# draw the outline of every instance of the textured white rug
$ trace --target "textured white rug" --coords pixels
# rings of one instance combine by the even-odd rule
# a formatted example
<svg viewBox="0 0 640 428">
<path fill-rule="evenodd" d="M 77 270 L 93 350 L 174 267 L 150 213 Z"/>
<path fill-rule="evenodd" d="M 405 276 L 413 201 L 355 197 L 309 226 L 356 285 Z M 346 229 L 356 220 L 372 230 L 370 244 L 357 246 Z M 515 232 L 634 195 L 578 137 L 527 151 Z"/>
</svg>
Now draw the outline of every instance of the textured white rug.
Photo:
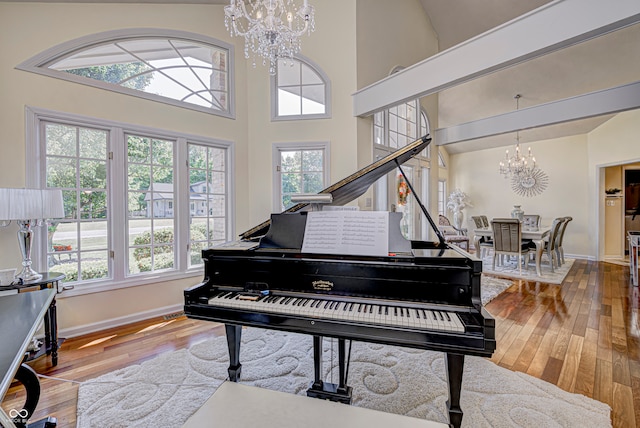
<svg viewBox="0 0 640 428">
<path fill-rule="evenodd" d="M 227 376 L 228 357 L 226 337 L 216 337 L 183 350 L 167 353 L 147 362 L 110 373 L 82 384 L 79 389 L 78 406 L 78 427 L 180 427 L 208 398 Z M 555 386 L 525 374 L 509 371 L 479 357 L 466 357 L 461 404 L 464 412 L 463 427 L 610 427 L 610 409 L 607 405 L 580 395 L 565 392 Z M 348 383 L 353 387 L 354 405 L 448 423 L 445 403 L 447 398 L 443 354 L 397 347 L 354 342 Z M 241 358 L 243 365 L 242 383 L 297 394 L 304 394 L 313 376 L 312 340 L 311 336 L 248 328 L 243 331 Z M 333 354 L 330 344 L 325 344 L 324 360 L 328 362 Z M 335 375 L 327 368 L 326 379 L 336 382 Z"/>
<path fill-rule="evenodd" d="M 515 257 L 500 266 L 496 263 L 495 269 L 493 269 L 493 250 L 487 252 L 483 258 L 483 272 L 498 275 L 505 277 L 517 279 L 523 279 L 529 281 L 537 281 L 552 284 L 561 284 L 573 265 L 574 259 L 566 258 L 564 264 L 552 272 L 546 256 L 543 256 L 541 267 L 542 276 L 537 275 L 534 261 L 530 261 L 527 269 L 523 266 L 521 274 Z"/>
<path fill-rule="evenodd" d="M 77 424 L 78 428 L 109 427 L 179 427 L 204 403 L 227 376 L 228 352 L 225 337 L 216 337 L 183 350 L 167 353 L 146 362 L 109 373 L 81 384 L 78 393 Z M 527 375 L 504 369 L 483 358 L 466 357 L 461 404 L 464 412 L 463 427 L 611 427 L 609 406 L 583 396 L 565 392 L 555 386 Z M 448 423 L 445 403 L 448 395 L 442 353 L 388 346 L 354 342 L 348 383 L 353 387 L 354 405 Z M 244 330 L 241 357 L 243 365 L 242 383 L 303 395 L 313 377 L 312 340 L 310 336 L 250 328 Z M 511 280 L 482 276 L 482 299 L 485 304 L 511 285 Z M 331 341 L 325 339 L 324 362 L 336 361 Z M 336 375 L 326 362 L 325 380 L 337 383 Z"/>
</svg>

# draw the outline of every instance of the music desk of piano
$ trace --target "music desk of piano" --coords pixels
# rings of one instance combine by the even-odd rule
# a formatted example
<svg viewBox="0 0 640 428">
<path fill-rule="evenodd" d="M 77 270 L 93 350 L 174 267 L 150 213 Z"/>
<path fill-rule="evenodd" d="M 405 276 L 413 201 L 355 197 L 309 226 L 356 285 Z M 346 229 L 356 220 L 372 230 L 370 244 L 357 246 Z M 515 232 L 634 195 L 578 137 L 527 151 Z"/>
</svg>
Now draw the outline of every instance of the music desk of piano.
<svg viewBox="0 0 640 428">
<path fill-rule="evenodd" d="M 355 340 L 444 352 L 449 390 L 448 410 L 451 426 L 460 427 L 463 414 L 459 404 L 465 355 L 490 357 L 496 348 L 494 320 L 482 306 L 480 288 L 482 261 L 455 246 L 449 246 L 421 202 L 417 200 L 439 241 L 408 241 L 400 233 L 400 213 L 389 213 L 389 254 L 384 256 L 310 253 L 302 251 L 308 214 L 302 206 L 297 206 L 244 233 L 241 241 L 204 250 L 205 273 L 203 282 L 185 290 L 185 312 L 188 317 L 224 323 L 230 355 L 229 380 L 238 381 L 241 374 L 240 349 L 242 326 L 251 326 L 313 335 L 314 379 L 306 395 L 346 403 L 351 402 L 351 388 L 347 383 L 349 355 L 345 342 Z M 360 195 L 376 180 L 397 167 L 404 161 L 424 149 L 430 140 L 426 137 L 324 190 L 332 194 L 335 203 L 345 203 Z M 324 337 L 338 339 L 338 385 L 322 381 L 322 342 Z"/>
</svg>

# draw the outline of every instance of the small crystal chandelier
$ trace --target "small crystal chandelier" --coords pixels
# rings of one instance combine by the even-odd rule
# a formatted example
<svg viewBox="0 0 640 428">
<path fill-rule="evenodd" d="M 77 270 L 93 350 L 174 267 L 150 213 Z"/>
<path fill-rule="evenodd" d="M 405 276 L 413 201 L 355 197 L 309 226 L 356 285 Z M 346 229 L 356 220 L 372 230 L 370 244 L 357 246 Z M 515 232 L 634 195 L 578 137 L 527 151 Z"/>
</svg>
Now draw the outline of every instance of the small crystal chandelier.
<svg viewBox="0 0 640 428">
<path fill-rule="evenodd" d="M 516 135 L 516 141 L 515 152 L 511 157 L 509 154 L 509 150 L 506 150 L 505 159 L 499 163 L 499 170 L 506 178 L 513 177 L 529 176 L 537 169 L 535 157 L 532 154 L 530 146 L 526 156 L 522 155 L 520 148 L 519 133 L 517 130 Z M 516 110 L 519 110 L 519 100 L 522 96 L 520 94 L 516 94 L 514 98 L 516 99 Z"/>
<path fill-rule="evenodd" d="M 244 50 L 245 58 L 249 59 L 251 51 L 253 58 L 253 67 L 256 63 L 256 56 L 263 56 L 263 66 L 269 61 L 269 74 L 275 74 L 278 59 L 290 60 L 300 51 L 301 45 L 300 37 L 305 33 L 309 34 L 315 30 L 314 7 L 308 4 L 308 0 L 304 0 L 303 6 L 299 7 L 291 0 L 231 0 L 230 5 L 225 6 L 225 26 L 232 36 L 245 36 L 245 46 Z"/>
</svg>

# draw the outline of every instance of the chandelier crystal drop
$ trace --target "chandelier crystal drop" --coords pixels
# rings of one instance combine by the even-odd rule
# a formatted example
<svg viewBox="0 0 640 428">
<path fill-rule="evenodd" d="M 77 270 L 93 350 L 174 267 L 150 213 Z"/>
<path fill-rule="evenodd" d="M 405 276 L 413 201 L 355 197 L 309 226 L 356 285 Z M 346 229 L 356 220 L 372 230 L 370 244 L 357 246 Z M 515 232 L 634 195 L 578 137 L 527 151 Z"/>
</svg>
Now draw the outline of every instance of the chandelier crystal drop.
<svg viewBox="0 0 640 428">
<path fill-rule="evenodd" d="M 301 42 L 300 37 L 305 33 L 309 34 L 315 30 L 314 7 L 308 4 L 308 0 L 303 0 L 303 4 L 299 6 L 292 0 L 231 0 L 230 5 L 225 6 L 225 26 L 232 36 L 243 36 L 245 40 L 244 54 L 247 59 L 253 56 L 252 64 L 255 68 L 257 57 L 262 57 L 263 66 L 269 63 L 269 71 L 272 75 L 276 73 L 278 58 L 291 61 L 301 48 Z"/>
<path fill-rule="evenodd" d="M 519 177 L 530 176 L 537 169 L 536 161 L 529 146 L 526 155 L 521 152 L 519 133 L 517 130 L 516 135 L 516 141 L 515 150 L 512 155 L 509 154 L 509 150 L 506 150 L 505 159 L 499 163 L 499 171 L 507 178 L 515 178 Z M 516 111 L 519 107 L 519 100 L 522 96 L 518 94 L 514 97 L 516 100 Z"/>
</svg>

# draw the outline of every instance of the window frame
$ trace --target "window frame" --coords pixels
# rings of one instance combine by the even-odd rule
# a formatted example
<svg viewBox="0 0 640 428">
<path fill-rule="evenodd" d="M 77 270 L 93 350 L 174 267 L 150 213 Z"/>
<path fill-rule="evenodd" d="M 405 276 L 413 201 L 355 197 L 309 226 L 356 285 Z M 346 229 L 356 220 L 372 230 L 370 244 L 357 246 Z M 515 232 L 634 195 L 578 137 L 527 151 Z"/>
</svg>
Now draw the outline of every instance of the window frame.
<svg viewBox="0 0 640 428">
<path fill-rule="evenodd" d="M 181 189 L 189 189 L 188 164 L 188 143 L 193 143 L 226 149 L 227 204 L 226 208 L 227 236 L 228 240 L 235 236 L 235 188 L 233 180 L 235 165 L 235 150 L 233 142 L 131 124 L 26 106 L 26 187 L 37 188 L 45 188 L 46 170 L 46 162 L 40 130 L 41 122 L 51 122 L 107 130 L 110 134 L 110 160 L 107 168 L 110 176 L 107 213 L 110 233 L 107 237 L 109 250 L 113 252 L 109 262 L 111 276 L 104 279 L 73 283 L 74 288 L 65 292 L 65 296 L 72 296 L 112 290 L 202 275 L 203 266 L 189 266 L 189 192 Z M 118 169 L 126 165 L 126 134 L 136 134 L 151 138 L 170 139 L 175 140 L 174 164 L 177 166 L 174 181 L 176 192 L 174 215 L 176 219 L 174 234 L 176 261 L 175 268 L 169 271 L 163 271 L 160 279 L 157 271 L 141 274 L 127 275 L 128 244 L 126 234 L 116 232 L 125 230 L 127 213 L 127 200 L 124 196 L 127 191 L 127 176 L 126 171 Z M 40 227 L 35 230 L 36 236 L 32 249 L 34 268 L 39 271 L 49 271 L 46 254 L 47 240 L 46 227 Z"/>
<path fill-rule="evenodd" d="M 47 49 L 19 64 L 15 68 L 19 70 L 26 71 L 114 92 L 133 96 L 165 104 L 198 111 L 218 116 L 235 119 L 235 84 L 234 80 L 235 72 L 234 48 L 231 44 L 200 34 L 183 31 L 147 28 L 129 28 L 96 33 L 70 40 Z M 137 38 L 143 39 L 162 38 L 173 38 L 208 45 L 227 50 L 228 54 L 228 107 L 226 111 L 213 109 L 154 94 L 72 74 L 48 68 L 48 65 L 62 58 L 75 52 L 105 44 L 121 41 L 131 40 Z"/>
<path fill-rule="evenodd" d="M 303 151 L 314 150 L 324 150 L 323 161 L 323 174 L 324 188 L 328 187 L 327 183 L 329 183 L 330 177 L 330 142 L 303 142 L 297 143 L 293 143 L 274 143 L 272 147 L 272 169 L 273 173 L 272 180 L 273 195 L 272 204 L 273 212 L 282 212 L 281 205 L 282 196 L 281 181 L 281 172 L 278 168 L 281 164 L 281 151 L 294 151 L 299 150 Z"/>
<path fill-rule="evenodd" d="M 314 62 L 301 54 L 296 54 L 294 60 L 306 65 L 314 71 L 323 82 L 325 87 L 325 113 L 321 114 L 310 114 L 290 115 L 282 116 L 278 115 L 279 98 L 278 95 L 278 76 L 277 72 L 270 76 L 270 91 L 271 113 L 271 121 L 286 121 L 331 118 L 331 107 L 332 103 L 331 94 L 331 82 L 327 74 Z"/>
</svg>

